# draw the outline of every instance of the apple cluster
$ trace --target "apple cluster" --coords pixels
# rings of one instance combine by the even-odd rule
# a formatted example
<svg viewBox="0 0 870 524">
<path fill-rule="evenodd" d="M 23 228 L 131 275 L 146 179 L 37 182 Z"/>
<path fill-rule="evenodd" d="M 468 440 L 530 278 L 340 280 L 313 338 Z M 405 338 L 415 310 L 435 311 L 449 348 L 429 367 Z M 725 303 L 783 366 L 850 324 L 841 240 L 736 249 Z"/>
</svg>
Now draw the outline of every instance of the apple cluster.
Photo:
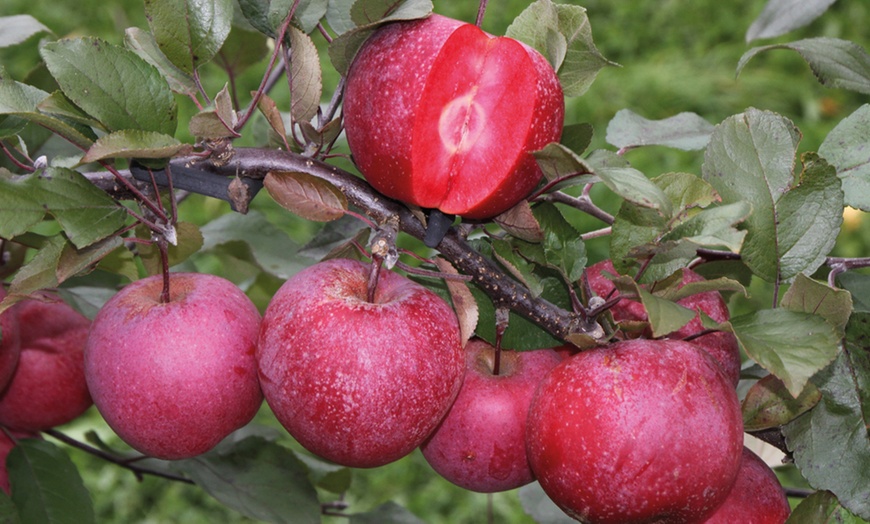
<svg viewBox="0 0 870 524">
<path fill-rule="evenodd" d="M 68 423 L 84 413 L 93 403 L 85 380 L 83 354 L 91 322 L 55 295 L 43 293 L 35 297 L 19 302 L 0 315 L 0 419 L 0 488 L 9 493 L 9 485 L 5 463 L 6 456 L 20 438 L 37 438 L 40 432 Z M 6 292 L 0 287 L 0 300 Z"/>
</svg>

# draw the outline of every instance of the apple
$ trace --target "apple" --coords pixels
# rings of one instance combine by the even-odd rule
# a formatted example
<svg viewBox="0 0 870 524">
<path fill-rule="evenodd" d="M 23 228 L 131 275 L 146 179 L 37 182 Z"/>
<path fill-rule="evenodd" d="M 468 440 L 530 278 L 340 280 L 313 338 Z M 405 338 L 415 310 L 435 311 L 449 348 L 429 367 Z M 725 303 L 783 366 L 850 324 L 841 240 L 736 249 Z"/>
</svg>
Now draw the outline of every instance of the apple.
<svg viewBox="0 0 870 524">
<path fill-rule="evenodd" d="M 479 219 L 492 217 L 514 206 L 531 192 L 541 179 L 542 172 L 530 153 L 560 139 L 564 116 L 564 96 L 556 74 L 541 53 L 514 39 L 489 35 L 474 25 L 433 14 L 425 19 L 387 24 L 370 36 L 355 58 L 347 76 L 343 113 L 346 135 L 355 164 L 373 187 L 386 196 L 424 208 L 436 208 L 447 214 Z"/>
<path fill-rule="evenodd" d="M 26 438 L 40 438 L 37 433 L 22 432 L 4 429 L 0 429 L 0 488 L 6 495 L 10 495 L 11 489 L 6 462 L 7 457 L 11 451 L 17 444 L 18 440 Z"/>
<path fill-rule="evenodd" d="M 739 381 L 741 358 L 738 344 L 735 336 L 731 333 L 715 331 L 691 339 L 691 343 L 698 345 L 714 357 L 734 385 Z M 700 310 L 717 322 L 721 323 L 729 320 L 730 314 L 721 294 L 716 291 L 708 291 L 694 294 L 677 301 L 679 305 L 695 311 Z M 610 259 L 589 266 L 586 273 L 590 287 L 595 294 L 605 299 L 616 293 L 614 284 L 608 276 L 614 277 L 619 276 Z M 615 321 L 648 321 L 648 316 L 643 304 L 639 301 L 623 298 L 610 309 Z M 669 334 L 668 338 L 680 340 L 704 332 L 699 312 L 695 318 L 678 330 Z M 678 287 L 705 279 L 697 273 L 687 268 L 682 270 L 682 280 Z"/>
<path fill-rule="evenodd" d="M 396 460 L 412 452 L 431 434 L 457 396 L 465 371 L 458 321 L 451 307 L 432 291 L 392 271 L 381 271 L 373 301 L 368 300 L 369 266 L 354 260 L 332 259 L 307 268 L 286 281 L 271 300 L 264 315 L 257 354 L 261 384 L 266 400 L 282 425 L 305 448 L 323 458 L 349 467 L 376 467 Z"/>
<path fill-rule="evenodd" d="M 190 273 L 172 273 L 170 277 L 170 300 L 164 304 L 160 299 L 164 278 L 158 274 L 129 284 L 107 302 L 94 319 L 85 352 L 85 374 L 95 405 L 113 430 L 133 448 L 147 455 L 164 459 L 190 458 L 210 450 L 222 439 L 251 420 L 262 403 L 255 357 L 260 318 L 259 312 L 247 296 L 231 282 L 213 275 Z"/>
<path fill-rule="evenodd" d="M 742 460 L 736 481 L 725 501 L 704 524 L 730 524 L 734 523 L 749 524 L 783 524 L 788 518 L 791 511 L 788 500 L 776 475 L 766 463 L 749 449 L 744 447 L 742 454 Z"/>
<path fill-rule="evenodd" d="M 24 431 L 36 432 L 65 424 L 81 415 L 92 405 L 84 374 L 84 348 L 91 322 L 55 295 L 44 294 L 37 299 L 24 300 L 13 307 L 19 319 L 21 350 L 19 362 L 10 382 L 0 396 L 0 425 Z"/>
<path fill-rule="evenodd" d="M 624 524 L 658 522 L 698 522 L 712 514 L 728 495 L 740 467 L 743 433 L 742 419 L 736 391 L 712 357 L 694 345 L 682 341 L 635 339 L 584 351 L 562 362 L 544 378 L 532 400 L 526 438 L 530 464 L 544 491 L 564 512 L 583 522 Z"/>
<path fill-rule="evenodd" d="M 422 454 L 435 471 L 456 485 L 473 491 L 489 493 L 513 489 L 534 481 L 526 454 L 525 445 L 526 422 L 532 396 L 545 374 L 564 359 L 553 349 L 542 349 L 531 351 L 501 351 L 499 373 L 494 375 L 495 348 L 483 340 L 473 339 L 466 344 L 466 370 L 465 379 L 456 400 L 437 429 L 421 447 Z"/>
<path fill-rule="evenodd" d="M 14 372 L 20 357 L 20 337 L 19 326 L 14 307 L 6 310 L 0 316 L 0 391 L 7 386 Z M 0 285 L 0 302 L 5 298 L 6 292 L 2 285 Z"/>
</svg>

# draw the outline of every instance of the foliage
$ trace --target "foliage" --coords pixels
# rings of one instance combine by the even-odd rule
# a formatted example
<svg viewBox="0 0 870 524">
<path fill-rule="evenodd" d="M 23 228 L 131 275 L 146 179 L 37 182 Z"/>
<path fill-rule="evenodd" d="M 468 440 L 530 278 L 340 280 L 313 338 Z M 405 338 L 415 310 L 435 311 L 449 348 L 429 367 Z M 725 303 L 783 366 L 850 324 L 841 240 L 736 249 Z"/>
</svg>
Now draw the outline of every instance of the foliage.
<svg viewBox="0 0 870 524">
<path fill-rule="evenodd" d="M 384 23 L 424 17 L 434 9 L 429 1 L 146 0 L 141 26 L 119 33 L 104 23 L 100 36 L 60 38 L 61 22 L 19 14 L 0 17 L 0 56 L 27 56 L 0 65 L 0 142 L 6 157 L 0 167 L 0 247 L 26 250 L 26 256 L 0 267 L 9 287 L 0 311 L 44 288 L 61 288 L 64 297 L 91 316 L 118 286 L 161 271 L 164 258 L 175 268 L 222 273 L 242 287 L 262 309 L 282 281 L 324 256 L 359 256 L 368 239 L 391 234 L 389 216 L 402 216 L 396 263 L 457 305 L 461 317 L 477 319 L 476 334 L 495 342 L 504 306 L 511 308 L 504 346 L 525 350 L 568 341 L 582 347 L 603 343 L 612 333 L 639 327 L 615 324 L 605 315 L 590 322 L 582 272 L 589 262 L 608 256 L 624 277 L 616 282 L 621 292 L 638 296 L 650 312 L 649 327 L 657 337 L 677 330 L 691 318 L 676 303 L 675 272 L 700 262 L 710 288 L 732 294 L 733 319 L 720 325 L 707 319 L 707 328 L 734 332 L 746 357 L 746 430 L 780 433 L 801 475 L 817 493 L 800 503 L 792 520 L 811 523 L 818 513 L 868 521 L 870 364 L 867 358 L 867 276 L 858 270 L 870 264 L 863 251 L 839 258 L 846 206 L 870 212 L 867 136 L 870 57 L 860 43 L 841 38 L 812 36 L 753 48 L 728 62 L 743 79 L 775 66 L 772 50 L 788 50 L 803 60 L 824 87 L 841 90 L 825 96 L 862 104 L 848 115 L 838 115 L 820 136 L 807 137 L 782 107 L 716 106 L 700 115 L 677 101 L 647 110 L 642 100 L 608 114 L 605 134 L 595 109 L 596 79 L 608 67 L 634 68 L 628 46 L 660 35 L 612 36 L 592 42 L 593 1 L 585 8 L 536 0 L 513 20 L 499 20 L 501 32 L 539 49 L 555 68 L 570 100 L 564 139 L 535 153 L 546 179 L 527 201 L 488 224 L 466 224 L 433 251 L 423 247 L 419 211 L 387 203 L 356 177 L 352 164 L 341 157 L 341 78 L 366 38 Z M 147 472 L 194 483 L 222 504 L 251 519 L 273 522 L 316 522 L 337 513 L 353 522 L 419 522 L 412 511 L 394 503 L 342 497 L 366 476 L 322 461 L 252 425 L 201 457 L 173 463 L 146 459 Z M 9 455 L 12 499 L 0 497 L 0 515 L 25 522 L 95 521 L 93 496 L 63 448 L 49 441 L 24 441 Z M 790 11 L 788 1 L 772 0 L 746 34 L 747 41 L 789 34 L 843 4 L 817 0 Z M 537 522 L 562 522 L 535 486 L 519 491 L 523 507 Z M 475 280 L 469 296 L 431 276 L 447 271 L 438 254 Z M 88 450 L 100 449 L 123 465 L 126 452 L 91 435 Z M 192 195 L 176 209 L 167 182 Z M 483 267 L 496 269 L 499 287 L 481 277 Z M 215 198 L 226 199 L 237 213 L 214 207 Z M 818 89 L 805 74 L 798 89 Z M 285 70 L 290 88 L 275 87 Z M 610 60 L 598 49 L 614 50 Z"/>
</svg>

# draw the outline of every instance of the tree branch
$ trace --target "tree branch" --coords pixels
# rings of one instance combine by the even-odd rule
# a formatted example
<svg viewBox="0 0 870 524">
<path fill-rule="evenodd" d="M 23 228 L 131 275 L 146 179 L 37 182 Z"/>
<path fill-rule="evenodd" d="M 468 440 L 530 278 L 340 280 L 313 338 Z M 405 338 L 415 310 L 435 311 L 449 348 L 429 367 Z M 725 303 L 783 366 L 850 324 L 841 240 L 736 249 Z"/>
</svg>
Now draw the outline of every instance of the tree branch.
<svg viewBox="0 0 870 524">
<path fill-rule="evenodd" d="M 278 150 L 240 148 L 235 150 L 234 154 L 228 162 L 215 162 L 208 158 L 192 157 L 174 159 L 170 165 L 174 175 L 184 168 L 211 172 L 219 175 L 240 177 L 261 180 L 269 171 L 285 171 L 302 172 L 328 181 L 345 194 L 350 203 L 362 209 L 377 222 L 383 223 L 393 216 L 399 217 L 400 229 L 411 236 L 421 240 L 425 237 L 426 229 L 407 207 L 378 193 L 362 179 L 337 167 L 305 156 Z M 533 295 L 529 290 L 509 277 L 497 266 L 472 248 L 455 228 L 451 229 L 443 240 L 436 246 L 437 250 L 461 272 L 471 276 L 473 282 L 498 305 L 506 306 L 538 325 L 556 338 L 564 340 L 573 334 L 595 335 L 601 327 L 586 324 L 576 315 Z"/>
</svg>

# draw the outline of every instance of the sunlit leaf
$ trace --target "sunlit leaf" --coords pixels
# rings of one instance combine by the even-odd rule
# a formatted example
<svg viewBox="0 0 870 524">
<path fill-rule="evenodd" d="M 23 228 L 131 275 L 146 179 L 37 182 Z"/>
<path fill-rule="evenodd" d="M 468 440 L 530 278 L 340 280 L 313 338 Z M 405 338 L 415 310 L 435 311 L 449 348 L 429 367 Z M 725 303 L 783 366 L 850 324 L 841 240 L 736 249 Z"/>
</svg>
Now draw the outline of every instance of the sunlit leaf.
<svg viewBox="0 0 870 524">
<path fill-rule="evenodd" d="M 88 163 L 108 158 L 149 158 L 153 159 L 170 158 L 187 146 L 171 136 L 155 132 L 135 130 L 121 130 L 100 137 L 86 153 L 80 162 Z"/>
<path fill-rule="evenodd" d="M 843 336 L 848 321 L 852 312 L 852 302 L 851 293 L 845 290 L 832 288 L 827 285 L 803 275 L 799 275 L 782 298 L 781 306 L 789 310 L 816 314 L 823 318 L 835 327 L 839 336 Z"/>
<path fill-rule="evenodd" d="M 754 361 L 782 380 L 794 398 L 801 393 L 810 377 L 826 366 L 836 357 L 839 347 L 839 338 L 834 327 L 820 316 L 778 308 L 778 309 L 763 310 L 733 318 L 731 325 L 741 347 Z"/>
<path fill-rule="evenodd" d="M 836 126 L 827 136 L 819 147 L 819 154 L 835 167 L 842 182 L 842 186 L 845 197 L 845 204 L 866 211 L 870 211 L 870 150 L 867 146 L 866 136 L 870 136 L 870 104 L 864 104 L 853 113 L 839 122 Z"/>
<path fill-rule="evenodd" d="M 859 45 L 850 41 L 825 37 L 817 37 L 781 44 L 771 45 L 750 49 L 740 58 L 737 68 L 738 74 L 753 57 L 762 52 L 774 49 L 789 49 L 797 52 L 804 58 L 821 84 L 829 87 L 846 89 L 865 94 L 870 94 L 870 55 Z"/>
<path fill-rule="evenodd" d="M 655 145 L 666 146 L 684 150 L 700 150 L 705 148 L 713 131 L 714 126 L 698 115 L 694 113 L 685 112 L 662 120 L 649 120 L 627 109 L 622 109 L 616 113 L 613 119 L 608 123 L 606 140 L 610 144 L 623 150 L 642 146 Z"/>
<path fill-rule="evenodd" d="M 763 11 L 753 22 L 747 31 L 746 38 L 747 42 L 759 39 L 776 37 L 809 24 L 827 10 L 836 0 L 768 0 Z"/>
<path fill-rule="evenodd" d="M 10 47 L 24 42 L 33 36 L 42 33 L 52 33 L 47 27 L 30 15 L 24 14 L 0 17 L 0 48 Z"/>
<path fill-rule="evenodd" d="M 183 262 L 200 249 L 203 244 L 203 238 L 202 234 L 197 226 L 189 222 L 179 222 L 175 225 L 177 241 L 176 245 L 168 245 L 168 260 L 169 268 Z M 140 246 L 139 250 L 140 256 L 148 274 L 151 275 L 160 274 L 162 270 L 162 260 L 159 251 L 156 246 L 150 245 L 145 246 Z"/>
<path fill-rule="evenodd" d="M 71 40 L 62 40 L 49 43 L 41 48 L 41 54 L 48 68 L 67 97 L 110 130 L 137 129 L 174 135 L 177 123 L 177 107 L 171 90 L 158 70 L 132 51 L 94 38 L 82 38 Z"/>
<path fill-rule="evenodd" d="M 192 75 L 178 67 L 164 55 L 153 35 L 149 32 L 132 26 L 125 31 L 125 45 L 146 61 L 156 67 L 167 81 L 173 91 L 188 96 L 194 96 L 199 92 Z"/>
<path fill-rule="evenodd" d="M 232 0 L 144 0 L 145 13 L 155 40 L 165 56 L 177 67 L 187 73 L 191 73 L 214 57 L 230 33 L 233 15 Z"/>
</svg>

